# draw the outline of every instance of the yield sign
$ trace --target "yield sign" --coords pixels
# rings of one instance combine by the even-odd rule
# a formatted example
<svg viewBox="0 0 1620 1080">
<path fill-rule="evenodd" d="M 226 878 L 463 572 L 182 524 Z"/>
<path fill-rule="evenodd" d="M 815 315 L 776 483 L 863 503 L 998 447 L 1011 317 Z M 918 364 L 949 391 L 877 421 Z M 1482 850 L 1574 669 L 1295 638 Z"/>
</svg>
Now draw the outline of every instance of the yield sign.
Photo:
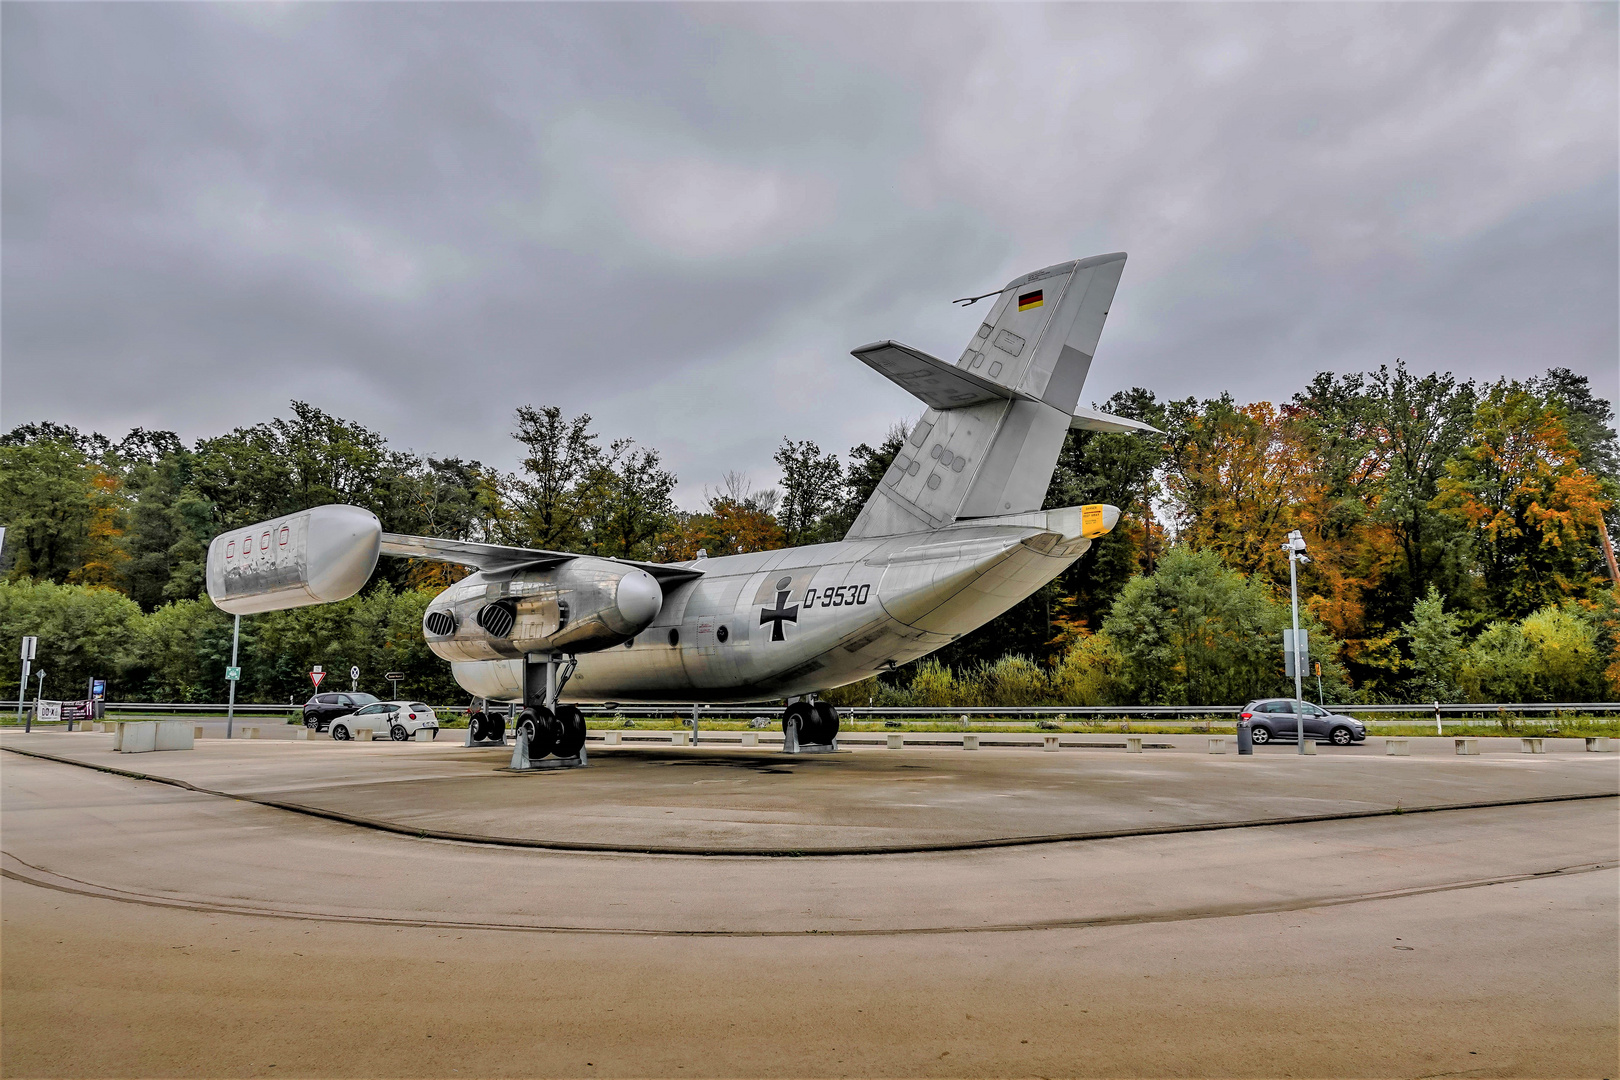
<svg viewBox="0 0 1620 1080">
<path fill-rule="evenodd" d="M 318 689 L 325 675 L 324 671 L 318 670 L 310 672 L 310 677 L 315 688 Z"/>
</svg>

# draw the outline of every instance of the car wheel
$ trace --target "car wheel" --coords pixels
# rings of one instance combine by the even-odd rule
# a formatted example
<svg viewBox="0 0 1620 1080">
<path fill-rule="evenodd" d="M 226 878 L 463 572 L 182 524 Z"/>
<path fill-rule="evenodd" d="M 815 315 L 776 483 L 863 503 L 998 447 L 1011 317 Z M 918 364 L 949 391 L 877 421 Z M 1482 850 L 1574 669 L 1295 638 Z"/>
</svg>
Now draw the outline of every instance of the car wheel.
<svg viewBox="0 0 1620 1080">
<path fill-rule="evenodd" d="M 337 741 L 346 741 L 350 740 L 351 736 L 346 726 L 339 724 L 333 724 L 331 728 L 331 737 Z"/>
<path fill-rule="evenodd" d="M 1353 741 L 1353 732 L 1348 727 L 1342 726 L 1335 726 L 1330 733 L 1330 740 L 1334 746 L 1349 746 Z"/>
<path fill-rule="evenodd" d="M 391 727 L 390 736 L 392 741 L 400 742 L 409 740 L 410 736 L 405 727 L 400 724 L 395 724 Z"/>
<path fill-rule="evenodd" d="M 305 715 L 303 722 L 305 727 L 319 729 L 318 721 L 307 715 Z"/>
<path fill-rule="evenodd" d="M 1256 725 L 1251 728 L 1251 739 L 1254 744 L 1261 745 L 1271 742 L 1272 734 L 1268 727 Z"/>
</svg>

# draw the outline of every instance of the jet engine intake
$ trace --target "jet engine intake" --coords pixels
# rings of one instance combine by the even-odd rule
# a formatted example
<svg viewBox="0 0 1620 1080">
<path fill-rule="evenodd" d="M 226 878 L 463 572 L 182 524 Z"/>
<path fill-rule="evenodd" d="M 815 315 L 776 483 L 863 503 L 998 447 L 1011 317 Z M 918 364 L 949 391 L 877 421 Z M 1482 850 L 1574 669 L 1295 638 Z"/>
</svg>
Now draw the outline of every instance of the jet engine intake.
<svg viewBox="0 0 1620 1080">
<path fill-rule="evenodd" d="M 429 647 L 440 657 L 453 661 L 512 659 L 536 652 L 590 652 L 622 644 L 646 629 L 659 614 L 664 596 L 658 582 L 644 570 L 611 560 L 580 557 L 549 568 L 503 573 L 476 573 L 450 587 L 430 604 L 423 623 Z"/>
</svg>

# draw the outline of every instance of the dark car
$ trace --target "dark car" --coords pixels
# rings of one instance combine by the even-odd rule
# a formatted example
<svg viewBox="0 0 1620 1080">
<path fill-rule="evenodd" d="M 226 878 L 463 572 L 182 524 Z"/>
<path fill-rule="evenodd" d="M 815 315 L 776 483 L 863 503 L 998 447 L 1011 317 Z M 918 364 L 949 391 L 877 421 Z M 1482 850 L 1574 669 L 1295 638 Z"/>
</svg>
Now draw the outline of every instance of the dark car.
<svg viewBox="0 0 1620 1080">
<path fill-rule="evenodd" d="M 1253 742 L 1258 745 L 1275 741 L 1297 741 L 1299 721 L 1302 715 L 1305 737 L 1317 740 L 1325 740 L 1335 745 L 1346 746 L 1361 742 L 1366 738 L 1365 725 L 1352 717 L 1331 713 L 1313 704 L 1292 699 L 1266 699 L 1248 703 L 1242 711 L 1242 718 L 1249 721 Z"/>
<path fill-rule="evenodd" d="M 377 703 L 379 699 L 370 694 L 347 692 L 318 693 L 303 706 L 304 726 L 325 732 L 334 718 L 351 714 L 363 707 Z"/>
</svg>

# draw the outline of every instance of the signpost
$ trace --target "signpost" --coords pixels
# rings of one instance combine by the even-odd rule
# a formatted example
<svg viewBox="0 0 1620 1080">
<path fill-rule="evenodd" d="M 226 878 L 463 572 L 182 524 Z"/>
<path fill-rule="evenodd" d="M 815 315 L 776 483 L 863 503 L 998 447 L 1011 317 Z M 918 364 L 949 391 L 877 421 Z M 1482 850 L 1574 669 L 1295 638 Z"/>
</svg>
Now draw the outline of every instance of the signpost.
<svg viewBox="0 0 1620 1080">
<path fill-rule="evenodd" d="M 22 663 L 19 685 L 17 718 L 19 722 L 23 722 L 24 702 L 26 695 L 26 684 L 29 678 L 31 662 L 35 659 L 37 647 L 37 636 L 26 636 L 21 639 L 20 658 Z M 31 731 L 31 717 L 25 727 L 25 731 Z"/>
<path fill-rule="evenodd" d="M 358 686 L 357 686 L 360 670 L 357 666 L 352 666 L 350 671 L 351 679 L 351 692 L 357 692 Z"/>
<path fill-rule="evenodd" d="M 313 669 L 310 673 L 310 678 L 315 689 L 318 690 L 321 683 L 324 679 L 325 675 L 322 665 L 314 665 Z"/>
<path fill-rule="evenodd" d="M 394 700 L 398 700 L 398 683 L 406 677 L 404 673 L 398 672 L 389 672 L 384 675 L 385 680 L 389 681 L 393 684 L 392 697 Z"/>
<path fill-rule="evenodd" d="M 228 674 L 227 678 L 229 692 L 227 718 L 227 740 L 233 738 L 234 720 L 234 704 L 236 693 L 237 680 L 230 678 Z M 240 614 L 234 616 L 231 662 L 227 669 L 228 673 L 233 669 L 239 672 L 238 661 L 238 651 L 240 624 Z"/>
<path fill-rule="evenodd" d="M 1299 619 L 1296 564 L 1310 562 L 1305 555 L 1306 544 L 1300 531 L 1292 530 L 1282 546 L 1289 558 L 1293 627 L 1291 633 L 1285 631 L 1285 648 L 1289 649 L 1291 662 L 1289 672 L 1295 681 L 1298 754 L 1306 754 L 1305 747 L 1302 701 L 1302 681 L 1307 654 L 1305 636 L 1299 627 Z"/>
</svg>

